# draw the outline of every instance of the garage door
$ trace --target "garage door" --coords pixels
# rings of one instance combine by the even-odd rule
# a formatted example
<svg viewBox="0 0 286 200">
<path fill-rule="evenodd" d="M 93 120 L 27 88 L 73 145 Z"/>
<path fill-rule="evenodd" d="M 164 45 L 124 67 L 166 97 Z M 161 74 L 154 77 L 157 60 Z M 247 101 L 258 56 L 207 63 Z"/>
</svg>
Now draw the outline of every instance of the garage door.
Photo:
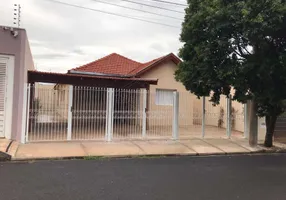
<svg viewBox="0 0 286 200">
<path fill-rule="evenodd" d="M 5 128 L 4 125 L 5 125 L 4 121 L 5 117 L 5 109 L 6 95 L 7 77 L 7 60 L 3 59 L 0 59 L 0 137 L 4 137 L 5 134 L 4 133 Z"/>
</svg>

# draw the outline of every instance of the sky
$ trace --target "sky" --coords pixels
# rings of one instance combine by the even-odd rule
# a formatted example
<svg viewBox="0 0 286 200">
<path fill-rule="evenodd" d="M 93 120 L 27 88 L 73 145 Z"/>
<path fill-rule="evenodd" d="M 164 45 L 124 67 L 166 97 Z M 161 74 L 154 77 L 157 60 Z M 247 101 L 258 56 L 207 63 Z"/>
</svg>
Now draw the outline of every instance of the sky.
<svg viewBox="0 0 286 200">
<path fill-rule="evenodd" d="M 97 10 L 150 21 L 167 25 L 154 24 L 89 10 L 65 5 L 47 0 L 0 0 L 0 25 L 13 26 L 13 15 L 14 3 L 21 4 L 21 21 L 20 28 L 26 28 L 36 69 L 42 71 L 65 72 L 69 69 L 88 63 L 114 52 L 140 62 L 146 62 L 169 53 L 177 54 L 179 49 L 182 45 L 179 40 L 184 14 L 184 6 L 173 5 L 159 2 L 152 0 L 129 0 L 135 2 L 147 4 L 160 8 L 154 8 L 136 4 L 123 0 L 55 0 L 62 2 Z M 100 2 L 106 2 L 149 12 L 153 12 L 163 16 L 159 16 L 142 12 L 102 3 Z M 165 0 L 183 4 L 186 4 L 186 0 Z M 176 12 L 164 10 L 164 8 L 178 11 Z"/>
</svg>

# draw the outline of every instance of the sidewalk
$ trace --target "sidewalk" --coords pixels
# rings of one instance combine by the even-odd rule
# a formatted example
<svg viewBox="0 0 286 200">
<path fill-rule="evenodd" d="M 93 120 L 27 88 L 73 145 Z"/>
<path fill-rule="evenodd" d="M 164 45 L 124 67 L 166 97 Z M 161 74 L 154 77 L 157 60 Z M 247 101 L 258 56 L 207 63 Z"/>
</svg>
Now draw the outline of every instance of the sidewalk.
<svg viewBox="0 0 286 200">
<path fill-rule="evenodd" d="M 237 139 L 190 139 L 174 141 L 172 140 L 153 140 L 121 141 L 107 142 L 91 141 L 69 142 L 46 142 L 38 143 L 18 144 L 13 142 L 9 149 L 8 153 L 12 156 L 12 160 L 26 160 L 43 159 L 66 158 L 103 157 L 116 157 L 139 156 L 150 156 L 154 155 L 158 156 L 171 155 L 214 155 L 223 154 L 254 153 L 270 151 L 271 153 L 271 149 L 266 149 L 260 146 L 253 148 L 248 145 L 248 141 L 244 139 Z M 275 149 L 272 149 L 272 152 L 277 152 L 277 147 L 282 150 L 286 150 L 286 145 L 280 144 L 276 145 Z"/>
<path fill-rule="evenodd" d="M 12 159 L 11 158 L 11 154 L 15 154 L 16 150 L 18 146 L 16 142 L 15 142 L 13 146 L 12 143 L 14 143 L 10 140 L 2 138 L 0 138 L 0 161 L 4 161 Z M 11 149 L 11 153 L 8 152 L 8 149 Z"/>
<path fill-rule="evenodd" d="M 2 138 L 0 138 L 0 161 L 5 160 L 10 160 L 11 156 L 13 158 L 15 155 L 17 148 L 18 150 L 19 143 L 17 142 Z"/>
</svg>

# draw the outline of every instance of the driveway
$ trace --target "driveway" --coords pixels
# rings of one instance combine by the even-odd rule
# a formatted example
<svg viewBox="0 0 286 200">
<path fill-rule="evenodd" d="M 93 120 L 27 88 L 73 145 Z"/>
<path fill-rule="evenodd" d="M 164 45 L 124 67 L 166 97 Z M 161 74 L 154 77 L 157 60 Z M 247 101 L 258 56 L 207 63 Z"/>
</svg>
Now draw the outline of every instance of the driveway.
<svg viewBox="0 0 286 200">
<path fill-rule="evenodd" d="M 73 199 L 80 200 L 114 200 L 118 199 L 127 200 L 151 200 L 156 199 L 161 200 L 182 200 L 186 199 L 197 200 L 232 200 L 236 199 L 249 200 L 280 200 L 285 199 L 286 193 L 286 154 L 278 154 L 276 155 L 248 155 L 226 156 L 198 157 L 174 157 L 123 159 L 74 160 L 56 161 L 45 161 L 10 163 L 0 163 L 0 192 L 1 200 L 25 200 L 69 200 Z"/>
</svg>

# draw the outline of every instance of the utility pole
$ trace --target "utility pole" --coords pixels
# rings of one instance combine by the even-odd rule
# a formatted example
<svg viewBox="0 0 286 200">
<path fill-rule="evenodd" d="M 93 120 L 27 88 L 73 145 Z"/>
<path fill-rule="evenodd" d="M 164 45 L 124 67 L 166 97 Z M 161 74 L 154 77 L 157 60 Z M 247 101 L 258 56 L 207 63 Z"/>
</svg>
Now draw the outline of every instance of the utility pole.
<svg viewBox="0 0 286 200">
<path fill-rule="evenodd" d="M 252 100 L 247 102 L 249 105 L 250 110 L 249 125 L 249 145 L 252 146 L 252 147 L 257 145 L 258 139 L 258 124 L 257 107 L 257 103 Z"/>
</svg>

